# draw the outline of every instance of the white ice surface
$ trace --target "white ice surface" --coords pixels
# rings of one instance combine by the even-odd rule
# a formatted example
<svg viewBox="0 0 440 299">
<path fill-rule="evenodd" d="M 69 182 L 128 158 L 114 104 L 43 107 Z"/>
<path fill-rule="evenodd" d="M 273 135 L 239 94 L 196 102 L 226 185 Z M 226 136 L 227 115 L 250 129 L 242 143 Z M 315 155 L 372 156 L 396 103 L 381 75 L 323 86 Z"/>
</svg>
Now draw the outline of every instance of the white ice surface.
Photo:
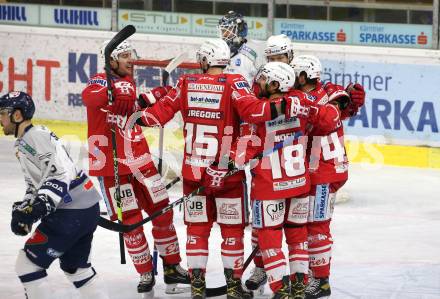
<svg viewBox="0 0 440 299">
<path fill-rule="evenodd" d="M 344 189 L 350 196 L 350 201 L 336 206 L 332 229 L 335 242 L 334 246 L 331 282 L 333 298 L 358 298 L 429 299 L 440 298 L 440 196 L 438 192 L 440 180 L 440 171 L 424 169 L 389 167 L 366 167 L 358 164 L 351 166 L 350 179 Z M 0 299 L 24 298 L 22 287 L 14 272 L 14 264 L 17 253 L 27 238 L 15 236 L 10 230 L 9 224 L 12 203 L 21 199 L 24 193 L 24 182 L 9 139 L 2 137 L 0 141 L 0 199 L 3 207 L 0 212 Z M 129 260 L 127 265 L 119 264 L 118 234 L 98 228 L 94 238 L 92 262 L 101 279 L 102 286 L 107 288 L 112 299 L 129 299 L 140 298 L 136 291 L 138 276 Z M 224 280 L 219 249 L 221 243 L 219 230 L 216 226 L 211 233 L 210 244 L 210 252 L 207 281 L 209 287 L 224 285 Z M 58 268 L 58 262 L 54 262 L 48 272 L 54 298 L 72 299 L 80 297 Z M 182 222 L 182 215 L 175 209 L 175 222 L 185 265 L 185 228 Z M 188 295 L 164 295 L 164 286 L 160 270 L 156 287 L 156 298 L 188 298 Z M 173 200 L 180 195 L 181 186 L 175 186 L 170 194 Z M 250 231 L 246 230 L 246 255 L 250 254 Z M 151 227 L 147 225 L 144 230 L 151 231 Z M 266 287 L 266 297 L 271 293 Z M 147 237 L 151 245 L 151 237 Z"/>
</svg>

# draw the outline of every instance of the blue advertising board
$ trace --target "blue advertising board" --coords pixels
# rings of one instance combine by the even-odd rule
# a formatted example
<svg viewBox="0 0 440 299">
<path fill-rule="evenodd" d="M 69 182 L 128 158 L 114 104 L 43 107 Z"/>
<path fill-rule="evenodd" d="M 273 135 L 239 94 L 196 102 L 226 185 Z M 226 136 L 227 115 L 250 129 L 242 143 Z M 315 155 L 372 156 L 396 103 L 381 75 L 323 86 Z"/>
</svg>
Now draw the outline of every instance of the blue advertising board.
<svg viewBox="0 0 440 299">
<path fill-rule="evenodd" d="M 63 6 L 50 6 L 42 5 L 40 10 L 41 18 L 41 25 L 55 27 L 67 27 L 91 29 L 111 30 L 111 10 L 102 8 L 75 7 Z"/>
<path fill-rule="evenodd" d="M 352 44 L 361 45 L 392 46 L 390 47 L 407 47 L 428 48 L 432 48 L 432 26 L 428 25 L 417 25 L 395 24 L 362 23 L 352 23 L 353 31 L 353 37 Z"/>
<path fill-rule="evenodd" d="M 432 48 L 432 26 L 428 25 L 398 24 L 367 23 L 359 22 L 316 21 L 294 19 L 275 19 L 274 24 L 274 34 L 285 34 L 295 42 L 320 43 L 347 44 L 370 46 L 382 46 L 397 47 L 420 48 Z"/>
<path fill-rule="evenodd" d="M 332 60 L 322 60 L 323 68 L 322 79 L 346 86 L 350 82 L 359 82 L 365 87 L 367 95 L 366 103 L 358 115 L 346 122 L 347 134 L 362 136 L 381 135 L 388 142 L 403 144 L 440 146 L 440 136 L 439 132 L 440 120 L 440 93 L 433 92 L 433 87 L 437 86 L 440 81 L 440 65 L 390 64 L 361 61 L 347 61 L 342 64 L 338 61 Z"/>
<path fill-rule="evenodd" d="M 18 25 L 16 24 L 29 25 L 39 25 L 39 6 L 37 5 L 22 4 L 16 3 L 0 3 L 0 23 L 7 24 L 13 24 Z"/>
<path fill-rule="evenodd" d="M 351 24 L 347 22 L 328 22 L 304 20 L 282 19 L 275 19 L 274 28 L 274 34 L 285 34 L 291 39 L 296 42 L 305 42 L 310 43 L 314 42 L 321 43 L 350 44 L 352 35 L 351 30 Z"/>
</svg>

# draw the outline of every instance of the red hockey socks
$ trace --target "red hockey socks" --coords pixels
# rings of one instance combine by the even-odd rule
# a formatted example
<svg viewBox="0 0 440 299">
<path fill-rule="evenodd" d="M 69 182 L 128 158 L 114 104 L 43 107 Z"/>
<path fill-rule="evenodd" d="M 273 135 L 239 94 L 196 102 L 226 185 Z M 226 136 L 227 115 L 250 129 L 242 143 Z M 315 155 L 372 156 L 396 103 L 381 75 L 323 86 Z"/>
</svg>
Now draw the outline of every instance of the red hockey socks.
<svg viewBox="0 0 440 299">
<path fill-rule="evenodd" d="M 313 276 L 317 278 L 321 278 L 328 277 L 330 274 L 331 250 L 333 242 L 332 237 L 330 233 L 330 221 L 326 221 L 324 222 L 317 222 L 309 223 L 307 227 L 308 229 L 308 238 L 310 261 L 310 268 L 313 272 Z"/>
</svg>

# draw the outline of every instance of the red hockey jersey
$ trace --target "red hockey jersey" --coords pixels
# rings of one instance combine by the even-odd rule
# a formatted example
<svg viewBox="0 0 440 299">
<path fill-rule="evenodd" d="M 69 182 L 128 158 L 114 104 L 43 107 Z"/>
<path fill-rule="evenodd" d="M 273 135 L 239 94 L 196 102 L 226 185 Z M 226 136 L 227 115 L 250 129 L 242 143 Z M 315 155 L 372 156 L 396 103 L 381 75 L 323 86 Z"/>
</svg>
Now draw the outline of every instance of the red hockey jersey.
<svg viewBox="0 0 440 299">
<path fill-rule="evenodd" d="M 143 170 L 149 167 L 154 167 L 149 152 L 148 146 L 140 126 L 136 125 L 129 129 L 127 125 L 127 117 L 118 116 L 107 112 L 105 108 L 108 104 L 106 75 L 100 72 L 91 78 L 82 93 L 83 102 L 87 109 L 88 131 L 89 159 L 89 173 L 93 176 L 114 176 L 112 139 L 111 130 L 112 126 L 116 126 L 116 135 L 117 153 L 119 160 L 119 174 L 122 175 L 133 173 L 137 170 Z M 134 80 L 128 76 L 124 78 L 114 78 L 120 82 L 124 82 L 123 87 L 136 90 Z"/>
<path fill-rule="evenodd" d="M 238 136 L 241 121 L 256 123 L 269 120 L 277 116 L 269 102 L 262 102 L 254 96 L 246 80 L 240 74 L 221 74 L 217 75 L 201 74 L 193 74 L 180 77 L 175 88 L 153 106 L 143 110 L 142 122 L 148 126 L 163 125 L 173 118 L 174 114 L 180 111 L 183 116 L 185 145 L 182 172 L 183 179 L 194 181 L 199 181 L 206 168 L 215 161 L 219 161 L 220 157 L 229 157 L 232 145 Z M 227 180 L 242 180 L 243 173 Z"/>
<path fill-rule="evenodd" d="M 336 129 L 330 133 L 325 131 L 318 127 L 315 127 L 311 130 L 308 145 L 309 167 L 311 181 L 313 185 L 328 183 L 344 181 L 348 179 L 348 159 L 346 153 L 344 142 L 344 132 L 342 122 L 339 122 Z M 325 105 L 328 101 L 328 96 L 323 88 L 322 84 L 318 82 L 318 86 L 313 90 L 308 93 L 313 99 L 315 104 L 320 105 Z"/>
<path fill-rule="evenodd" d="M 308 192 L 310 188 L 310 181 L 306 153 L 308 136 L 306 136 L 310 127 L 316 127 L 328 132 L 333 131 L 339 121 L 338 116 L 338 112 L 329 105 L 319 106 L 318 117 L 304 118 L 299 118 L 295 117 L 286 119 L 284 115 L 270 121 L 256 125 L 250 125 L 250 130 L 245 138 L 249 139 L 255 133 L 261 141 L 260 146 L 254 146 L 246 152 L 247 159 L 264 150 L 269 152 L 277 145 L 284 142 L 283 147 L 269 154 L 261 159 L 251 170 L 253 175 L 251 191 L 251 198 L 261 200 L 267 200 L 294 197 Z M 291 90 L 286 96 L 299 98 L 302 105 L 309 106 L 313 104 L 309 96 L 302 92 L 297 90 Z M 240 147 L 239 146 L 236 156 L 239 156 Z M 263 103 L 268 99 L 262 99 Z"/>
</svg>

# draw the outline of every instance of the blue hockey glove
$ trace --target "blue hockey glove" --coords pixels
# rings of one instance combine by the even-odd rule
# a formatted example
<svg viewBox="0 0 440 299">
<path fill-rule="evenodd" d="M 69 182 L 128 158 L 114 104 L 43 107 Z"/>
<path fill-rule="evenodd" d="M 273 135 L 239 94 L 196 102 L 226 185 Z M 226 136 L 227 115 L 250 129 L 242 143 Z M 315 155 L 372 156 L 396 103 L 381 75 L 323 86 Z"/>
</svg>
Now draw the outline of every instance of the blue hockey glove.
<svg viewBox="0 0 440 299">
<path fill-rule="evenodd" d="M 30 232 L 33 223 L 34 223 L 55 210 L 55 207 L 52 200 L 46 195 L 41 194 L 37 196 L 32 204 L 27 200 L 20 202 L 16 202 L 13 204 L 12 211 L 11 229 L 15 234 L 20 235 L 25 235 Z"/>
</svg>

